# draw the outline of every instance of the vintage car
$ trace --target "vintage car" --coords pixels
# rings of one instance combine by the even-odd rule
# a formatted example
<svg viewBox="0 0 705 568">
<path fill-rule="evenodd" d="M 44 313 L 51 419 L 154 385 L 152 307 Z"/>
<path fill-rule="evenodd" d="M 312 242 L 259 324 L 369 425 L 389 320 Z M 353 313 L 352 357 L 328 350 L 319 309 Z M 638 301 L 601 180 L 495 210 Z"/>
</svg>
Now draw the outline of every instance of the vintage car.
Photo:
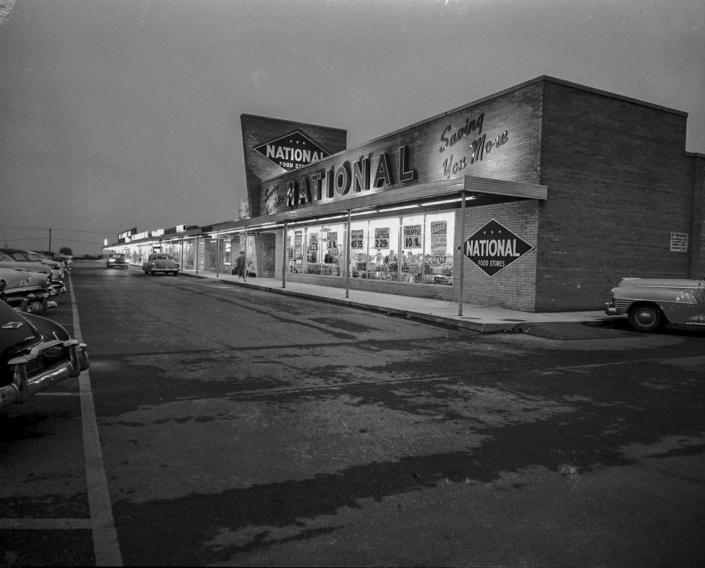
<svg viewBox="0 0 705 568">
<path fill-rule="evenodd" d="M 21 269 L 36 272 L 45 272 L 51 275 L 51 287 L 54 291 L 54 295 L 60 293 L 65 293 L 66 289 L 64 283 L 65 273 L 63 269 L 55 269 L 44 263 L 32 260 L 26 251 L 19 249 L 2 248 L 0 251 L 0 268 L 6 268 Z"/>
<path fill-rule="evenodd" d="M 150 274 L 154 275 L 159 272 L 170 273 L 175 275 L 178 274 L 180 267 L 174 256 L 164 253 L 154 253 L 149 255 L 148 260 L 142 264 L 145 275 Z"/>
<path fill-rule="evenodd" d="M 620 315 L 627 314 L 629 323 L 634 330 L 645 332 L 653 331 L 665 325 L 701 326 L 705 329 L 705 280 L 656 278 L 623 278 L 611 292 L 611 297 L 605 306 L 606 315 Z"/>
<path fill-rule="evenodd" d="M 50 276 L 46 273 L 34 272 L 18 269 L 0 268 L 0 299 L 24 311 L 35 313 L 43 313 L 48 308 L 48 299 L 51 294 L 51 286 Z"/>
<path fill-rule="evenodd" d="M 25 252 L 28 258 L 32 261 L 39 262 L 48 266 L 52 269 L 60 271 L 62 274 L 62 278 L 65 276 L 64 271 L 64 267 L 63 263 L 53 258 L 51 258 L 42 253 L 35 251 L 27 250 L 23 252 Z"/>
<path fill-rule="evenodd" d="M 88 369 L 89 364 L 86 345 L 70 337 L 67 331 L 60 325 L 53 321 L 34 314 L 21 313 L 4 302 L 0 302 L 0 409 L 29 400 L 33 395 L 66 378 L 78 376 L 82 370 Z"/>
<path fill-rule="evenodd" d="M 109 253 L 106 259 L 106 268 L 116 268 L 127 269 L 128 265 L 125 254 L 119 253 Z"/>
</svg>

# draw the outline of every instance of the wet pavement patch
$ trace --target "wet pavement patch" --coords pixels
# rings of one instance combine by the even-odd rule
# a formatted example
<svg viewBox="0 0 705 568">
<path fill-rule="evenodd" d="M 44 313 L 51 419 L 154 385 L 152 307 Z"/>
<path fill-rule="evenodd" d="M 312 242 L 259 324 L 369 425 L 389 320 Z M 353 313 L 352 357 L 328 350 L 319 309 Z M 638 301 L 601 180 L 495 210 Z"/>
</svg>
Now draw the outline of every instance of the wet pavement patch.
<svg viewBox="0 0 705 568">
<path fill-rule="evenodd" d="M 315 318 L 308 318 L 309 321 L 320 323 L 339 329 L 353 333 L 365 333 L 374 331 L 377 329 L 367 326 L 345 319 L 328 317 L 317 317 Z"/>
</svg>

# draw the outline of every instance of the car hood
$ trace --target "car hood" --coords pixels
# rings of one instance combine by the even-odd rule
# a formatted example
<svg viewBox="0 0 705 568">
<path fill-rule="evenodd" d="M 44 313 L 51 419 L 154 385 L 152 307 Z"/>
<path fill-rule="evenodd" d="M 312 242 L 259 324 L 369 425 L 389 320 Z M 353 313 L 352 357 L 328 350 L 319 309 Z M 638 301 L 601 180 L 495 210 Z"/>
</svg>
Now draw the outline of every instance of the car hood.
<svg viewBox="0 0 705 568">
<path fill-rule="evenodd" d="M 18 269 L 30 271 L 39 272 L 49 273 L 52 269 L 48 266 L 42 263 L 37 262 L 11 261 L 0 261 L 0 268 Z"/>
<path fill-rule="evenodd" d="M 618 287 L 623 288 L 656 287 L 696 288 L 705 284 L 702 280 L 690 279 L 662 278 L 624 278 L 619 282 Z"/>
<path fill-rule="evenodd" d="M 42 341 L 42 333 L 26 315 L 14 309 L 4 302 L 0 301 L 0 353 L 4 359 L 18 349 L 27 347 Z"/>
</svg>

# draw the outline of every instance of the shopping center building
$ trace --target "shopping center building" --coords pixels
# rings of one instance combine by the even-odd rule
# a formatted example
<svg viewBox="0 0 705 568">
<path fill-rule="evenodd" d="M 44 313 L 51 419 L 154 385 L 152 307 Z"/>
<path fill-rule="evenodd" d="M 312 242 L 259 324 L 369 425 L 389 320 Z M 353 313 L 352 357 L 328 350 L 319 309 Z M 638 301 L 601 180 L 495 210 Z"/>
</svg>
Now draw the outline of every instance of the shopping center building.
<svg viewBox="0 0 705 568">
<path fill-rule="evenodd" d="M 685 151 L 687 113 L 543 76 L 417 123 L 354 148 L 345 148 L 346 131 L 243 114 L 242 121 L 249 214 L 239 219 L 198 227 L 180 226 L 139 233 L 134 229 L 121 234 L 106 250 L 121 250 L 136 264 L 156 249 L 176 255 L 185 271 L 230 274 L 240 250 L 245 250 L 250 275 L 324 285 L 504 307 L 531 312 L 600 309 L 617 280 L 626 276 L 687 278 L 705 276 L 705 155 Z"/>
</svg>

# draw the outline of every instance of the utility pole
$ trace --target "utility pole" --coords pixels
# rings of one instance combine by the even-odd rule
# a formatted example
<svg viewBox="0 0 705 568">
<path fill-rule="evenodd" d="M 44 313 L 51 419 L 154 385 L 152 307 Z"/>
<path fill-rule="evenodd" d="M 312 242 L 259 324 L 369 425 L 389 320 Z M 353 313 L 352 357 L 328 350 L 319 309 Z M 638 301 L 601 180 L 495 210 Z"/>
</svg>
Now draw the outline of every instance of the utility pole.
<svg viewBox="0 0 705 568">
<path fill-rule="evenodd" d="M 49 252 L 51 252 L 52 248 L 52 229 L 50 228 L 48 229 L 49 233 Z"/>
</svg>

